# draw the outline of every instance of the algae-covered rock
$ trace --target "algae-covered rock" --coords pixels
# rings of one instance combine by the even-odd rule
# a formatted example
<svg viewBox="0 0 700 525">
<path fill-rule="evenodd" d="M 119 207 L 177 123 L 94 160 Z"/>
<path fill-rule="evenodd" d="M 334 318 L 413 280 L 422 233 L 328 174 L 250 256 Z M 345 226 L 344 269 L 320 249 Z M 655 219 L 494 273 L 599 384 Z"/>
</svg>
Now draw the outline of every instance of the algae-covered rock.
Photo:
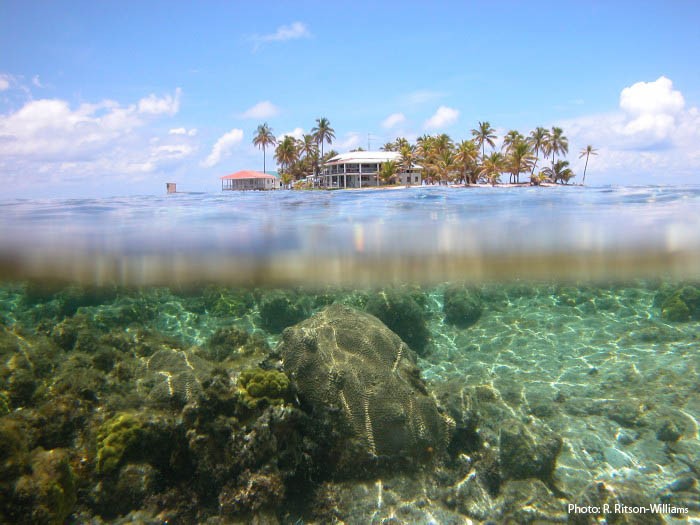
<svg viewBox="0 0 700 525">
<path fill-rule="evenodd" d="M 279 348 L 286 371 L 296 384 L 301 401 L 319 414 L 333 414 L 340 418 L 343 428 L 339 429 L 346 443 L 357 443 L 355 461 L 380 456 L 402 457 L 415 459 L 444 449 L 449 441 L 450 420 L 440 413 L 433 398 L 429 396 L 416 364 L 414 353 L 400 338 L 375 317 L 342 305 L 333 304 L 309 319 L 284 331 Z"/>
<path fill-rule="evenodd" d="M 291 292 L 275 290 L 262 293 L 259 302 L 259 308 L 262 325 L 266 330 L 275 333 L 280 333 L 283 329 L 301 321 L 307 317 L 310 311 L 308 298 L 303 297 L 298 294 Z"/>
<path fill-rule="evenodd" d="M 666 522 L 659 513 L 649 511 L 644 513 L 627 511 L 622 513 L 621 509 L 630 509 L 634 507 L 651 509 L 650 505 L 655 502 L 645 495 L 645 490 L 633 481 L 622 481 L 595 481 L 588 485 L 582 492 L 574 497 L 572 501 L 581 507 L 587 507 L 593 510 L 586 512 L 571 512 L 568 516 L 569 523 L 576 525 L 588 525 L 592 523 L 609 523 L 619 525 L 660 525 Z"/>
<path fill-rule="evenodd" d="M 245 356 L 250 356 L 257 353 L 261 358 L 267 354 L 270 350 L 269 346 L 264 338 L 258 334 L 252 334 L 238 327 L 226 327 L 218 330 L 211 335 L 207 342 L 205 347 L 209 358 L 215 361 L 220 362 L 229 358 Z"/>
<path fill-rule="evenodd" d="M 135 414 L 122 413 L 105 422 L 100 428 L 97 435 L 97 446 L 96 469 L 99 473 L 110 473 L 118 467 L 124 457 L 132 450 L 140 447 L 145 438 L 145 431 L 142 423 Z"/>
<path fill-rule="evenodd" d="M 243 514 L 256 513 L 262 509 L 278 507 L 282 502 L 286 491 L 283 482 L 277 474 L 245 471 L 237 480 L 226 485 L 219 494 L 219 504 L 222 515 L 230 517 Z"/>
<path fill-rule="evenodd" d="M 212 285 L 205 288 L 202 292 L 201 297 L 202 307 L 210 314 L 223 317 L 239 317 L 245 315 L 254 306 L 254 298 L 252 294 L 245 290 L 221 287 Z M 194 298 L 188 298 L 188 305 L 192 302 Z"/>
<path fill-rule="evenodd" d="M 477 291 L 463 287 L 455 286 L 451 286 L 445 289 L 444 296 L 443 310 L 445 314 L 445 321 L 459 327 L 464 328 L 472 325 L 480 318 L 483 309 L 481 297 Z"/>
<path fill-rule="evenodd" d="M 70 462 L 70 458 L 67 451 L 63 449 L 46 450 L 38 449 L 33 452 L 30 465 L 31 473 L 20 477 L 16 483 L 15 490 L 14 506 L 25 511 L 17 513 L 17 523 L 56 525 L 62 524 L 71 513 L 76 503 L 77 495 L 76 480 Z"/>
<path fill-rule="evenodd" d="M 657 298 L 655 298 L 655 304 L 661 303 L 661 309 L 662 319 L 673 322 L 684 322 L 693 319 L 700 319 L 700 288 L 690 285 L 686 285 L 671 291 L 666 288 L 662 288 L 657 294 Z"/>
<path fill-rule="evenodd" d="M 562 446 L 562 441 L 560 437 L 545 429 L 531 425 L 527 426 L 515 420 L 503 422 L 500 430 L 499 443 L 499 461 L 503 479 L 515 479 L 538 478 L 546 482 L 551 481 L 557 458 Z"/>
<path fill-rule="evenodd" d="M 99 475 L 112 475 L 120 467 L 129 462 L 147 462 L 156 468 L 171 473 L 181 467 L 177 458 L 184 446 L 184 431 L 175 419 L 158 412 L 143 411 L 138 413 L 132 412 L 120 412 L 101 424 L 97 431 L 96 440 L 96 454 L 95 469 Z"/>
<path fill-rule="evenodd" d="M 262 404 L 280 404 L 284 402 L 289 392 L 289 379 L 284 373 L 274 370 L 264 370 L 256 369 L 244 371 L 239 378 L 239 384 L 241 388 L 243 402 L 247 407 L 254 408 Z"/>
<path fill-rule="evenodd" d="M 691 312 L 687 304 L 677 295 L 673 295 L 663 303 L 662 310 L 662 318 L 668 321 L 677 322 L 682 322 L 689 321 L 691 317 Z"/>
<path fill-rule="evenodd" d="M 370 297 L 365 307 L 366 311 L 378 318 L 391 330 L 398 335 L 413 350 L 419 354 L 423 354 L 430 338 L 430 334 L 426 325 L 426 316 L 424 311 L 414 298 L 412 294 L 405 290 L 388 289 L 375 294 Z"/>
<path fill-rule="evenodd" d="M 147 463 L 127 463 L 119 469 L 118 475 L 113 479 L 104 479 L 96 484 L 90 494 L 93 506 L 99 511 L 102 517 L 109 518 L 127 513 L 140 508 L 146 498 L 156 492 L 159 487 L 159 473 L 154 467 Z"/>
</svg>

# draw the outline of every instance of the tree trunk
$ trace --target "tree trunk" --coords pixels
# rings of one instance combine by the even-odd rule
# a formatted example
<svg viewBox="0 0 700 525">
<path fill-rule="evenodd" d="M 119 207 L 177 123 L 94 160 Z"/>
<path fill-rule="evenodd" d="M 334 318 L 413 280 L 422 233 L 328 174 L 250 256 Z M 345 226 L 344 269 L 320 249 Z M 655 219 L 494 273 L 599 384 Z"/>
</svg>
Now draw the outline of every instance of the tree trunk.
<svg viewBox="0 0 700 525">
<path fill-rule="evenodd" d="M 582 185 L 585 185 L 585 179 L 586 175 L 587 165 L 589 158 L 589 154 L 587 153 L 586 161 L 584 169 L 583 179 L 582 181 Z"/>
</svg>

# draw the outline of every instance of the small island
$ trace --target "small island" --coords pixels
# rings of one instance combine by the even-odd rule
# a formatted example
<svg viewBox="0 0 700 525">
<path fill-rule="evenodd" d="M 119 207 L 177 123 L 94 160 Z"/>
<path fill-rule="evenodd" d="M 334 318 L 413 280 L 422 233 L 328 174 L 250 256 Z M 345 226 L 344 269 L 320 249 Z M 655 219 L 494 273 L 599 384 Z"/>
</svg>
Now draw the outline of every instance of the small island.
<svg viewBox="0 0 700 525">
<path fill-rule="evenodd" d="M 539 126 L 526 136 L 516 130 L 510 130 L 504 135 L 500 149 L 496 149 L 497 136 L 495 130 L 488 121 L 481 122 L 471 131 L 472 139 L 456 142 L 446 133 L 434 135 L 425 134 L 417 138 L 414 144 L 402 136 L 384 144 L 379 151 L 369 151 L 359 148 L 340 154 L 332 149 L 324 153 L 324 144 L 332 145 L 336 133 L 327 118 L 319 118 L 311 132 L 299 140 L 287 134 L 278 141 L 267 123 L 258 126 L 252 143 L 263 150 L 263 173 L 266 173 L 266 148 L 274 147 L 274 157 L 279 167 L 280 184 L 273 188 L 302 189 L 333 189 L 407 187 L 425 185 L 442 185 L 467 187 L 483 185 L 503 185 L 502 178 L 506 173 L 509 177 L 507 185 L 528 186 L 567 184 L 576 176 L 565 159 L 569 149 L 569 143 L 562 128 L 554 126 L 550 130 Z M 598 153 L 590 144 L 580 151 L 579 158 L 586 158 L 581 186 L 584 184 L 589 157 Z"/>
</svg>

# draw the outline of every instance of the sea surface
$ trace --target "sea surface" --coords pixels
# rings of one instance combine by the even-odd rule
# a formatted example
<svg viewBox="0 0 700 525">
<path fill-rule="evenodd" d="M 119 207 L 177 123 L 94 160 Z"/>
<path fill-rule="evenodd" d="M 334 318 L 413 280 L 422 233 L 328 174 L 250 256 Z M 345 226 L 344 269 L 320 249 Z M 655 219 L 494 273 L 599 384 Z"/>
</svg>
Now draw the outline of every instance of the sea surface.
<svg viewBox="0 0 700 525">
<path fill-rule="evenodd" d="M 0 523 L 687 523 L 700 522 L 700 186 L 569 187 L 467 188 L 428 187 L 374 190 L 183 193 L 157 196 L 0 201 Z"/>
</svg>

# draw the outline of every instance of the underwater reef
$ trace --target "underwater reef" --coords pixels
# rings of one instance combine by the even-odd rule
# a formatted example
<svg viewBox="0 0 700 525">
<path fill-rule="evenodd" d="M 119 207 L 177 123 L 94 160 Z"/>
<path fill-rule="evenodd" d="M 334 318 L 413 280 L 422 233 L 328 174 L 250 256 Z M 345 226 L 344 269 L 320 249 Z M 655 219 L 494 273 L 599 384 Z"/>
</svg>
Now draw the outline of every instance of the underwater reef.
<svg viewBox="0 0 700 525">
<path fill-rule="evenodd" d="M 319 289 L 307 290 L 237 289 L 214 285 L 189 288 L 82 287 L 65 282 L 3 283 L 0 287 L 0 523 L 33 524 L 92 523 L 290 523 L 600 523 L 641 523 L 628 514 L 570 514 L 568 504 L 596 506 L 669 504 L 690 514 L 646 513 L 644 523 L 681 523 L 700 514 L 698 419 L 700 415 L 700 289 L 695 283 L 636 282 L 604 285 L 541 283 L 450 284 L 429 288 L 407 285 L 374 290 Z"/>
</svg>

